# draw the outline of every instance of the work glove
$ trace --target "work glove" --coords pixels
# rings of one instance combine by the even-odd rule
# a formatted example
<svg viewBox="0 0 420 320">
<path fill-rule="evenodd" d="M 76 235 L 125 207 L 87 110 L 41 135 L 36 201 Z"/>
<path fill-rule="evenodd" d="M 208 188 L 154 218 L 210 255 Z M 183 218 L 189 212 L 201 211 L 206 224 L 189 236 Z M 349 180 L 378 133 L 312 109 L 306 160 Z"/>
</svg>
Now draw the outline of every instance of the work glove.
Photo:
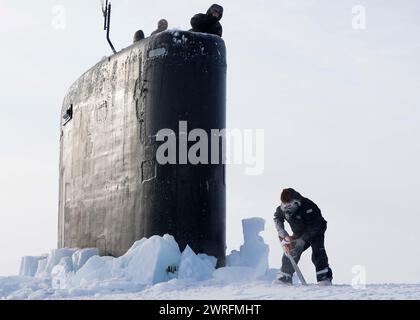
<svg viewBox="0 0 420 320">
<path fill-rule="evenodd" d="M 292 244 L 294 240 L 293 236 L 288 236 L 288 235 L 283 238 L 279 238 L 281 239 L 281 244 L 286 254 L 291 254 L 293 248 Z"/>
</svg>

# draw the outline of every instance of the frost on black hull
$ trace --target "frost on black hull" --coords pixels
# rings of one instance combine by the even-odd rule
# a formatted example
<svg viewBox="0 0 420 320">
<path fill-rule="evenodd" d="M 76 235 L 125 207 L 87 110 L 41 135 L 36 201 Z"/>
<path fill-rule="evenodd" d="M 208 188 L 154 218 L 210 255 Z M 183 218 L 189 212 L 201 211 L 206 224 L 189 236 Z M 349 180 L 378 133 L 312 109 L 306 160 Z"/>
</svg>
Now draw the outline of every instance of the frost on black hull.
<svg viewBox="0 0 420 320">
<path fill-rule="evenodd" d="M 120 256 L 139 238 L 167 234 L 173 235 L 182 248 L 189 244 L 195 252 L 216 256 L 220 265 L 224 265 L 225 253 L 225 171 L 223 163 L 208 165 L 160 165 L 156 160 L 155 154 L 160 142 L 156 141 L 156 133 L 165 127 L 178 133 L 179 121 L 187 121 L 189 129 L 201 128 L 210 134 L 210 129 L 225 129 L 226 62 L 224 42 L 220 37 L 180 31 L 167 31 L 140 41 L 112 56 L 103 60 L 79 78 L 68 91 L 63 103 L 61 124 L 60 157 L 59 247 L 98 247 L 103 255 Z"/>
</svg>

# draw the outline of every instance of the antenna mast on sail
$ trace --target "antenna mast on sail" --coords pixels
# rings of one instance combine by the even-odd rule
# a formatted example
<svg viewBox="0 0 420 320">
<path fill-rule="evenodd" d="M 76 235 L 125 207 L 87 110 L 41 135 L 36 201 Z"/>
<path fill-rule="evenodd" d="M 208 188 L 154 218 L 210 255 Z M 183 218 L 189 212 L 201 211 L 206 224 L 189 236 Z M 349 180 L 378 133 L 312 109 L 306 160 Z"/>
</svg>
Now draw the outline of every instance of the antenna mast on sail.
<svg viewBox="0 0 420 320">
<path fill-rule="evenodd" d="M 104 4 L 104 0 L 101 1 L 102 5 L 102 11 L 104 18 L 104 30 L 106 30 L 106 38 L 114 54 L 117 53 L 110 39 L 110 35 L 111 17 L 111 3 L 107 0 Z"/>
</svg>

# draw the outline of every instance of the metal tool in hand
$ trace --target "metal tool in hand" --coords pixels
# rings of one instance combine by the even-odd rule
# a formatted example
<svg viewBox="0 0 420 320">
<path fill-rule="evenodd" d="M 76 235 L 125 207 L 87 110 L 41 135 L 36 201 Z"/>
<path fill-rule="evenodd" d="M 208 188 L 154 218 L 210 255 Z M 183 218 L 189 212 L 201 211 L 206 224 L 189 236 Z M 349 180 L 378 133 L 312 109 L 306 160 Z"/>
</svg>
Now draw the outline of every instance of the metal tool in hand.
<svg viewBox="0 0 420 320">
<path fill-rule="evenodd" d="M 301 283 L 301 284 L 306 286 L 307 284 L 306 280 L 305 280 L 303 275 L 300 269 L 295 261 L 293 257 L 290 253 L 291 250 L 290 245 L 291 247 L 291 243 L 290 241 L 282 240 L 281 243 L 283 249 L 286 256 L 290 261 Z"/>
</svg>

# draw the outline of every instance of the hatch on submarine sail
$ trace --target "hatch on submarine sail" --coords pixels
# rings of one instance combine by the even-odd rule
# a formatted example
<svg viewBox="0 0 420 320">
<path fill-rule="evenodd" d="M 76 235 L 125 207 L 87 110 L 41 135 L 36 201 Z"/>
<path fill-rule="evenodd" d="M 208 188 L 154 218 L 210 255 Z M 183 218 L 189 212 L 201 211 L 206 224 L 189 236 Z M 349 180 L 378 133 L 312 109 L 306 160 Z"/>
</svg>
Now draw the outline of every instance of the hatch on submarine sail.
<svg viewBox="0 0 420 320">
<path fill-rule="evenodd" d="M 213 164 L 159 164 L 156 160 L 156 151 L 162 143 L 155 138 L 160 129 L 171 129 L 178 135 L 179 121 L 187 121 L 189 129 L 201 128 L 211 135 L 211 129 L 224 129 L 226 120 L 226 51 L 224 42 L 219 36 L 183 31 L 166 31 L 140 41 L 101 61 L 83 75 L 72 85 L 64 99 L 61 120 L 59 214 L 59 247 L 97 247 L 102 255 L 120 256 L 138 239 L 167 233 L 173 235 L 183 249 L 188 244 L 196 253 L 205 253 L 217 257 L 219 267 L 225 264 L 225 168 L 223 163 Z"/>
</svg>

